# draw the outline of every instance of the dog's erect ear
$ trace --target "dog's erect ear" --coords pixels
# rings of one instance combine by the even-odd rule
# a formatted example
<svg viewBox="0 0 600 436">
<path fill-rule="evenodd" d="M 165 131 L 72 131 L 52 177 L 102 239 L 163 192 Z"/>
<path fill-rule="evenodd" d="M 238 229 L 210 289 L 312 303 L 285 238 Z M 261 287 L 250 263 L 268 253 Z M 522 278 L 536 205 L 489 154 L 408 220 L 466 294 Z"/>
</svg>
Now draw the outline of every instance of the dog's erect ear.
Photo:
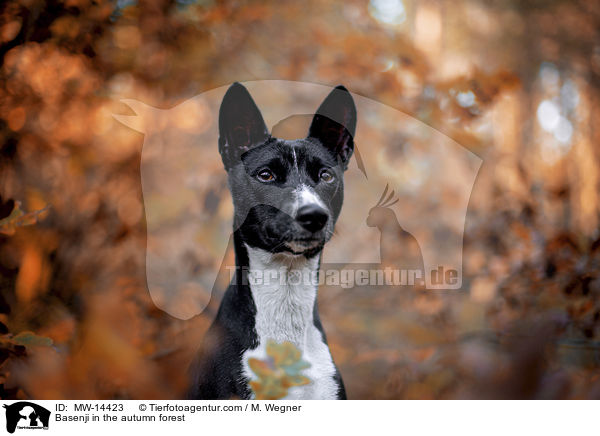
<svg viewBox="0 0 600 436">
<path fill-rule="evenodd" d="M 356 109 L 352 96 L 344 86 L 339 85 L 327 96 L 316 112 L 309 130 L 308 137 L 317 139 L 340 159 L 344 169 L 346 169 L 354 148 L 354 142 L 353 138 L 355 133 L 357 116 Z"/>
<path fill-rule="evenodd" d="M 246 88 L 237 82 L 230 86 L 225 95 L 221 104 L 219 116 L 219 151 L 226 169 L 235 165 L 239 160 L 241 154 L 258 144 L 265 142 L 269 137 L 269 133 L 262 116 L 258 108 Z"/>
</svg>

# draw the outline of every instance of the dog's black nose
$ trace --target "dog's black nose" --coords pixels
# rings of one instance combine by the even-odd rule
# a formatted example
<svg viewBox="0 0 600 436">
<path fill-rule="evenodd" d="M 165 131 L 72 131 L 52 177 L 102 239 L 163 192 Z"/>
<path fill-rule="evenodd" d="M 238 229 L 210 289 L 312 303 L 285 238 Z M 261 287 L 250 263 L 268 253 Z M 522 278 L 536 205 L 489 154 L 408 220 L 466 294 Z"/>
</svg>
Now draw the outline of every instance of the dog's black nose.
<svg viewBox="0 0 600 436">
<path fill-rule="evenodd" d="M 325 225 L 328 219 L 328 216 L 325 210 L 320 207 L 316 205 L 306 205 L 301 207 L 298 211 L 296 216 L 296 220 L 302 227 L 311 232 L 316 232 L 322 229 Z"/>
</svg>

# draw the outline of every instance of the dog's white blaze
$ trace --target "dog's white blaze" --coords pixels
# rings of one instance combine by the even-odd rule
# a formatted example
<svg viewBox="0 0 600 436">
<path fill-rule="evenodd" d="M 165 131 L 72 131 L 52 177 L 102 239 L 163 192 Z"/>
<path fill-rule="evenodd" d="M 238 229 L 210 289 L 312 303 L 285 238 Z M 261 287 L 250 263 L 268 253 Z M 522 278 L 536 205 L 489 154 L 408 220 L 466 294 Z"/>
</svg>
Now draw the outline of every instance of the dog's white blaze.
<svg viewBox="0 0 600 436">
<path fill-rule="evenodd" d="M 334 380 L 335 368 L 329 349 L 323 341 L 320 331 L 313 324 L 313 309 L 317 293 L 317 284 L 310 280 L 297 280 L 295 276 L 289 280 L 291 271 L 298 271 L 302 276 L 313 277 L 319 266 L 318 255 L 308 260 L 303 256 L 296 256 L 284 254 L 274 254 L 258 249 L 251 248 L 246 245 L 249 257 L 250 288 L 256 305 L 256 331 L 260 342 L 257 348 L 245 352 L 242 357 L 244 375 L 251 380 L 257 377 L 248 366 L 248 358 L 253 357 L 263 360 L 267 358 L 266 347 L 268 340 L 273 340 L 279 343 L 286 341 L 293 343 L 302 353 L 302 358 L 312 366 L 302 372 L 312 381 L 307 385 L 290 388 L 285 399 L 337 399 L 338 386 Z M 252 283 L 255 277 L 263 277 L 263 283 Z"/>
<path fill-rule="evenodd" d="M 295 147 L 292 146 L 292 152 L 294 161 L 294 165 L 297 173 L 299 171 L 298 166 L 297 158 L 296 154 L 296 150 Z"/>
<path fill-rule="evenodd" d="M 303 206 L 314 204 L 318 205 L 324 209 L 328 209 L 324 202 L 320 198 L 315 191 L 308 186 L 303 184 L 299 184 L 293 192 L 294 200 L 292 207 L 292 211 L 291 216 L 295 216 L 298 210 Z"/>
<path fill-rule="evenodd" d="M 326 206 L 316 192 L 307 185 L 302 184 L 297 187 L 295 191 L 296 200 L 299 208 L 306 205 L 315 204 L 321 207 L 326 208 Z"/>
</svg>

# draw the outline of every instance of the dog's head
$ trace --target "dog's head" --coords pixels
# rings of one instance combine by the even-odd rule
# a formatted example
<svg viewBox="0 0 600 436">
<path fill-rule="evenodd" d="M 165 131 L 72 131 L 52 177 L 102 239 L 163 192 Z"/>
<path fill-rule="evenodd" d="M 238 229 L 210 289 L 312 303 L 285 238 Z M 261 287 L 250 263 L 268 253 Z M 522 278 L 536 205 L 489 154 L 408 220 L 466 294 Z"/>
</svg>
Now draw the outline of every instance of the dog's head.
<svg viewBox="0 0 600 436">
<path fill-rule="evenodd" d="M 274 253 L 281 252 L 309 256 L 317 254 L 332 236 L 335 223 L 341 210 L 343 199 L 343 176 L 354 149 L 353 138 L 356 126 L 356 109 L 350 93 L 342 86 L 336 87 L 325 99 L 315 113 L 306 138 L 291 140 L 278 139 L 271 136 L 265 124 L 261 113 L 247 90 L 241 84 L 235 83 L 229 88 L 222 101 L 219 117 L 219 149 L 228 177 L 235 209 L 234 226 L 240 232 L 245 244 Z"/>
</svg>

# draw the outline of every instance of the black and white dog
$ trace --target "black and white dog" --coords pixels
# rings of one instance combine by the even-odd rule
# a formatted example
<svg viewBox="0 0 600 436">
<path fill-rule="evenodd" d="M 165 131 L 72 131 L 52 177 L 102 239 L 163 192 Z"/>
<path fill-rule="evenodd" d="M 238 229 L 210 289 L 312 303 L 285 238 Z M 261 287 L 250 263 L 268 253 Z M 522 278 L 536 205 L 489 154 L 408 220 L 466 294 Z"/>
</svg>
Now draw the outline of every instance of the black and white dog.
<svg viewBox="0 0 600 436">
<path fill-rule="evenodd" d="M 236 82 L 229 88 L 222 101 L 219 117 L 219 150 L 226 170 L 234 205 L 234 243 L 236 263 L 236 274 L 224 296 L 215 320 L 208 332 L 203 348 L 192 367 L 193 379 L 189 395 L 193 399 L 226 399 L 234 397 L 249 399 L 253 397 L 249 384 L 252 374 L 247 362 L 249 357 L 266 358 L 265 347 L 268 340 L 292 342 L 302 353 L 302 358 L 312 365 L 303 372 L 311 380 L 310 384 L 291 388 L 286 399 L 346 399 L 346 394 L 341 377 L 332 358 L 317 310 L 317 283 L 313 280 L 285 280 L 287 274 L 308 273 L 312 277 L 318 274 L 323 246 L 331 237 L 343 203 L 343 175 L 353 152 L 356 123 L 356 109 L 350 93 L 342 85 L 335 88 L 322 103 L 314 116 L 306 139 L 282 140 L 271 136 L 255 103 L 244 86 Z"/>
</svg>

